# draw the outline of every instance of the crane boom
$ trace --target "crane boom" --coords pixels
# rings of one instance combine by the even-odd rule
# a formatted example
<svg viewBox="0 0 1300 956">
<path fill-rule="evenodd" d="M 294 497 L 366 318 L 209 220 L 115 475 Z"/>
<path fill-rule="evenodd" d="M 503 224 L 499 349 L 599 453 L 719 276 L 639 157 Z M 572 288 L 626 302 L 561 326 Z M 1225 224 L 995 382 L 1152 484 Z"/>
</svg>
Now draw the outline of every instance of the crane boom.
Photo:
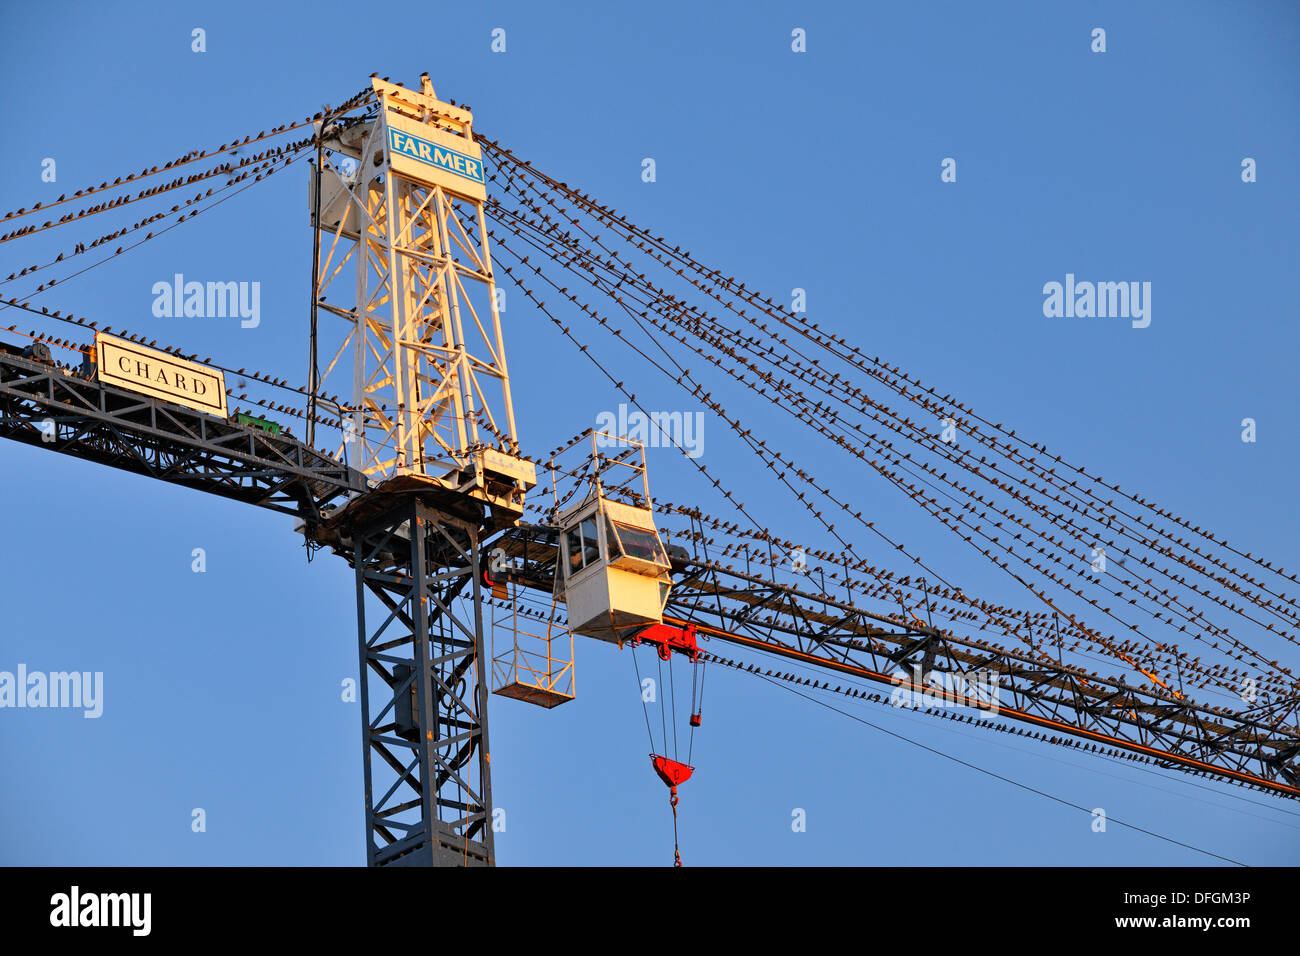
<svg viewBox="0 0 1300 956">
<path fill-rule="evenodd" d="M 928 682 L 932 674 L 965 675 L 979 670 L 998 674 L 999 695 L 995 711 L 968 696 L 949 694 L 949 704 L 980 707 L 986 717 L 1010 720 L 1083 741 L 1111 747 L 1183 769 L 1250 785 L 1290 798 L 1300 798 L 1300 733 L 1264 712 L 1246 715 L 1176 697 L 1157 686 L 1137 687 L 1081 669 L 946 632 L 895 614 L 880 614 L 808 588 L 803 589 L 679 554 L 673 566 L 673 583 L 663 622 L 681 627 L 693 624 L 700 636 L 862 680 L 911 691 L 934 693 Z M 488 547 L 501 549 L 517 566 L 501 577 L 549 594 L 553 586 L 555 528 L 526 526 L 505 532 Z"/>
</svg>

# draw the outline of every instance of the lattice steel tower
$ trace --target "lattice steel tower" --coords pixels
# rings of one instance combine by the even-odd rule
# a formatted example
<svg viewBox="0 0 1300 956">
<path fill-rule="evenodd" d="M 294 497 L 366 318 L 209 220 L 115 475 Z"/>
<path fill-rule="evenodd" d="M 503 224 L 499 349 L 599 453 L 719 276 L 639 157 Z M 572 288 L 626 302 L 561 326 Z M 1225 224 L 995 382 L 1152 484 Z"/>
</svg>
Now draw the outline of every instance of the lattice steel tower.
<svg viewBox="0 0 1300 956">
<path fill-rule="evenodd" d="M 356 571 L 368 862 L 372 865 L 491 864 L 493 857 L 481 555 L 482 536 L 518 522 L 535 467 L 519 456 L 499 309 L 485 222 L 485 177 L 469 111 L 438 100 L 426 75 L 418 92 L 374 77 L 375 110 L 362 117 L 320 129 L 317 166 L 308 193 L 315 230 L 311 392 L 323 428 L 337 429 L 340 455 L 368 477 L 369 489 L 307 531 L 308 539 L 346 556 Z M 346 391 L 348 401 L 328 398 L 329 387 Z"/>
<path fill-rule="evenodd" d="M 338 165 L 327 164 L 319 183 L 320 222 L 316 309 L 343 320 L 341 331 L 322 335 L 321 370 L 314 387 L 318 394 L 328 387 L 351 394 L 351 404 L 341 408 L 341 448 L 353 466 L 375 479 L 414 475 L 480 498 L 496 510 L 521 512 L 523 491 L 536 479 L 532 465 L 519 459 L 499 307 L 484 216 L 485 177 L 469 111 L 436 99 L 426 76 L 419 92 L 374 78 L 378 116 L 325 129 L 323 146 L 339 157 Z"/>
</svg>

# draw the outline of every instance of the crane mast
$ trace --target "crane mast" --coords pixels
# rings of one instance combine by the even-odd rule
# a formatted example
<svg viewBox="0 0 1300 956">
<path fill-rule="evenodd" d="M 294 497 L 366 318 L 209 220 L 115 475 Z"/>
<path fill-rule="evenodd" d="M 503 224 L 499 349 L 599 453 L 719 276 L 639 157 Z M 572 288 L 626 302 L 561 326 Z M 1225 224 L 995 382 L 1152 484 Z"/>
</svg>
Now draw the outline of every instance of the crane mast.
<svg viewBox="0 0 1300 956">
<path fill-rule="evenodd" d="M 372 76 L 375 110 L 353 122 L 323 125 L 317 142 L 335 158 L 314 171 L 311 194 L 315 243 L 314 309 L 343 321 L 321 335 L 327 352 L 312 357 L 315 405 L 330 408 L 324 389 L 351 373 L 350 403 L 333 403 L 339 419 L 340 456 L 367 477 L 368 490 L 303 529 L 311 544 L 329 546 L 349 560 L 355 570 L 363 741 L 367 854 L 369 865 L 480 865 L 493 863 L 481 562 L 483 534 L 517 523 L 537 472 L 519 453 L 500 315 L 484 216 L 485 178 L 469 110 L 438 100 L 426 74 L 417 92 Z"/>
<path fill-rule="evenodd" d="M 398 478 L 479 498 L 506 524 L 522 512 L 524 493 L 537 480 L 533 464 L 520 457 L 496 287 L 484 215 L 485 178 L 470 111 L 437 99 L 426 74 L 418 91 L 372 77 L 376 112 L 351 124 L 333 123 L 320 129 L 321 146 L 338 159 L 314 174 L 311 193 L 320 192 L 315 308 L 343 321 L 322 332 L 323 352 L 313 357 L 313 367 L 322 367 L 316 386 L 318 404 L 330 404 L 320 393 L 350 381 L 351 403 L 339 408 L 341 451 L 352 465 L 378 482 Z"/>
</svg>

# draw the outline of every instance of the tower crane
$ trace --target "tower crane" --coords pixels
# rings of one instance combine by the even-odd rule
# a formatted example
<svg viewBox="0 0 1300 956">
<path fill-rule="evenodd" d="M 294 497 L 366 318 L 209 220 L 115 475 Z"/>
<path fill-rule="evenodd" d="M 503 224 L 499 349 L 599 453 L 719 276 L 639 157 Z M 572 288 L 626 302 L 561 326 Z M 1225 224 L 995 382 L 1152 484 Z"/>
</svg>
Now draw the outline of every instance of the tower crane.
<svg viewBox="0 0 1300 956">
<path fill-rule="evenodd" d="M 850 550 L 813 552 L 834 577 L 778 582 L 774 569 L 792 543 L 712 517 L 696 505 L 670 506 L 652 497 L 643 440 L 590 428 L 545 458 L 526 455 L 516 430 L 497 285 L 503 271 L 578 345 L 528 283 L 546 280 L 539 262 L 562 266 L 626 311 L 631 303 L 663 342 L 696 335 L 717 347 L 710 360 L 760 394 L 777 393 L 808 423 L 845 448 L 869 438 L 847 427 L 837 406 L 789 388 L 793 380 L 858 403 L 847 381 L 811 370 L 777 329 L 794 329 L 795 317 L 645 231 L 476 133 L 471 110 L 438 98 L 426 74 L 415 89 L 378 77 L 336 110 L 164 166 L 198 170 L 126 200 L 100 203 L 0 236 L 2 244 L 207 179 L 199 164 L 300 128 L 309 138 L 214 166 L 232 187 L 250 186 L 304 156 L 312 159 L 307 196 L 313 245 L 309 370 L 303 410 L 256 400 L 257 412 L 227 407 L 248 398 L 228 375 L 283 390 L 280 380 L 198 359 L 33 303 L 53 282 L 6 305 L 43 323 L 43 331 L 1 330 L 0 369 L 0 437 L 290 515 L 310 552 L 333 551 L 355 571 L 367 862 L 370 866 L 493 864 L 489 694 L 551 709 L 575 698 L 576 638 L 651 649 L 660 662 L 689 661 L 698 680 L 689 700 L 688 734 L 701 726 L 703 682 L 710 668 L 728 668 L 883 704 L 902 689 L 969 723 L 1229 781 L 1283 798 L 1300 798 L 1300 743 L 1294 679 L 1276 670 L 1257 707 L 1229 708 L 1200 703 L 1158 673 L 1171 660 L 1209 681 L 1218 676 L 1164 643 L 1148 654 L 1071 618 L 1045 585 L 1025 585 L 1067 623 L 1072 639 L 1120 663 L 1125 675 L 1107 677 L 1039 646 L 1048 621 L 862 564 Z M 727 306 L 761 309 L 765 335 L 732 336 L 680 296 L 651 283 L 577 219 L 583 213 Z M 967 520 L 905 477 L 947 480 L 879 447 L 869 462 L 945 526 Z M 648 757 L 677 811 L 678 789 L 693 773 L 666 727 Z M 1010 460 L 1034 478 L 994 480 L 1018 500 L 1053 484 L 1027 452 Z M 965 541 L 998 526 L 993 542 L 1029 533 L 1027 511 L 981 520 Z M 982 615 L 1001 631 L 1026 636 L 1023 648 L 1003 647 L 963 627 Z M 799 341 L 857 361 L 846 340 L 801 327 Z M 1241 586 L 1285 623 L 1293 617 L 1290 606 L 1255 584 Z M 902 384 L 904 398 L 938 401 L 877 362 L 874 379 Z M 65 341 L 48 332 L 52 322 L 96 333 L 89 345 Z M 556 283 L 555 294 L 605 326 L 605 316 Z M 303 440 L 262 413 L 302 416 Z M 828 491 L 796 468 L 799 497 Z M 51 347 L 79 352 L 80 366 L 57 362 Z M 520 200 L 510 208 L 489 196 L 490 183 Z M 756 439 L 754 449 L 766 464 L 787 463 Z M 85 192 L 91 199 L 158 171 Z M 707 403 L 710 393 L 680 374 L 677 381 Z M 819 674 L 815 679 L 779 670 L 788 665 Z M 1171 597 L 1156 616 L 1183 611 Z M 181 219 L 202 211 L 202 193 Z M 993 693 L 976 678 L 996 676 Z"/>
</svg>

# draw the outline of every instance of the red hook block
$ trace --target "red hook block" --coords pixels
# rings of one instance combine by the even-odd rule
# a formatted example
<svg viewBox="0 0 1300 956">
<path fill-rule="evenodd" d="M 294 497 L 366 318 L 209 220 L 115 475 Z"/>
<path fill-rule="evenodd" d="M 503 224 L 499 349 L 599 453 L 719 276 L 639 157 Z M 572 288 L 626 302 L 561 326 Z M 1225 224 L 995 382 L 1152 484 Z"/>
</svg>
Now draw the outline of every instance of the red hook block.
<svg viewBox="0 0 1300 956">
<path fill-rule="evenodd" d="M 684 783 L 691 777 L 694 768 L 685 764 L 660 755 L 650 754 L 654 770 L 663 782 L 675 793 L 677 785 Z"/>
</svg>

